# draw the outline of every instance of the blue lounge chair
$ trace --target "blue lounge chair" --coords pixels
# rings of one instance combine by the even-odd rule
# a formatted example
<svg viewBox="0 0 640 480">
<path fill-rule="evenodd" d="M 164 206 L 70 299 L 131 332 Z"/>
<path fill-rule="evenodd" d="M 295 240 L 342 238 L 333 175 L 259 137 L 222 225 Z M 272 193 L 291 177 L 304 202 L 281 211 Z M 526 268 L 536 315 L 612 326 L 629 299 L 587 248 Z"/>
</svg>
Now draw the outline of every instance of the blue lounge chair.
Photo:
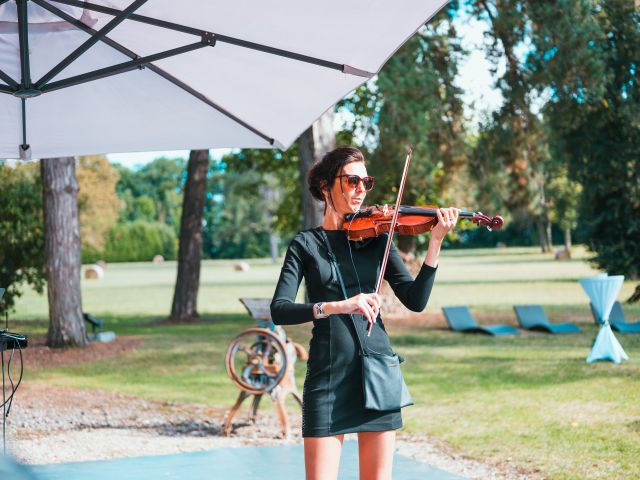
<svg viewBox="0 0 640 480">
<path fill-rule="evenodd" d="M 629 323 L 625 319 L 622 307 L 619 301 L 615 301 L 610 314 L 609 322 L 613 330 L 622 333 L 640 333 L 640 322 Z M 601 325 L 602 321 L 599 317 L 594 309 L 592 304 L 590 302 L 591 311 L 596 324 Z"/>
<path fill-rule="evenodd" d="M 452 307 L 443 307 L 442 309 L 451 330 L 466 333 L 484 333 L 495 336 L 514 335 L 520 335 L 519 330 L 511 326 L 499 324 L 495 325 L 478 325 L 468 308 L 465 306 L 454 306 Z"/>
<path fill-rule="evenodd" d="M 542 331 L 554 334 L 560 334 L 581 333 L 581 329 L 577 325 L 570 323 L 551 324 L 546 315 L 541 305 L 517 305 L 513 307 L 521 327 L 527 330 L 538 331 Z"/>
</svg>

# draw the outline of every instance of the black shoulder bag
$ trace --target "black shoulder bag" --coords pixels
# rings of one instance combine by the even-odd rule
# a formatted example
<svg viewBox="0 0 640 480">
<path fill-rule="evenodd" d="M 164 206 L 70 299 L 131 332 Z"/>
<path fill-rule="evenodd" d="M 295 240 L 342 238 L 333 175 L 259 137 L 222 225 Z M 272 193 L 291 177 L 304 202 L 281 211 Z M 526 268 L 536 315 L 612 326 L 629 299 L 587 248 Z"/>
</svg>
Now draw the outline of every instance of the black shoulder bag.
<svg viewBox="0 0 640 480">
<path fill-rule="evenodd" d="M 349 314 L 351 318 L 360 348 L 359 353 L 362 363 L 363 395 L 366 409 L 382 411 L 395 410 L 414 404 L 403 377 L 400 365 L 405 360 L 394 352 L 392 355 L 365 350 L 353 315 Z M 345 299 L 349 299 L 347 293 L 337 261 L 325 231 L 321 229 L 322 235 L 326 244 L 330 261 L 338 279 Z"/>
</svg>

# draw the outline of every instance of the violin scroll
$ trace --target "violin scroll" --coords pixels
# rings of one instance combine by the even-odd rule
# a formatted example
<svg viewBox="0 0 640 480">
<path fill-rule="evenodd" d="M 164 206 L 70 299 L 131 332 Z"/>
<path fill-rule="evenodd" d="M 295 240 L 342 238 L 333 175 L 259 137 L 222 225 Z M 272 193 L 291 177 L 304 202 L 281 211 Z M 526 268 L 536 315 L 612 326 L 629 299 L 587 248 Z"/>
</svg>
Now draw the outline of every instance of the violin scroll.
<svg viewBox="0 0 640 480">
<path fill-rule="evenodd" d="M 472 219 L 473 223 L 479 225 L 486 226 L 489 231 L 499 230 L 504 226 L 504 221 L 502 217 L 498 215 L 493 217 L 489 217 L 485 215 L 480 212 L 478 212 L 473 215 Z"/>
</svg>

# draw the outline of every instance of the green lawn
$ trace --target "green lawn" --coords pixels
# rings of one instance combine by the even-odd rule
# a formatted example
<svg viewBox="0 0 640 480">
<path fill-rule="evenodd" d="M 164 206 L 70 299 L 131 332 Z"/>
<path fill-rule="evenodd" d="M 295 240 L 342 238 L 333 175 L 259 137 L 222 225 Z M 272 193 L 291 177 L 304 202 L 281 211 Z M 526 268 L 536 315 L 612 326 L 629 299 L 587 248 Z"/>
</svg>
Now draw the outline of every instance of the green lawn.
<svg viewBox="0 0 640 480">
<path fill-rule="evenodd" d="M 394 347 L 407 358 L 403 371 L 416 404 L 403 410 L 405 432 L 435 435 L 467 455 L 495 463 L 508 463 L 535 470 L 553 479 L 635 479 L 640 468 L 640 335 L 617 335 L 631 359 L 621 365 L 584 363 L 597 330 L 591 321 L 587 299 L 576 279 L 595 274 L 579 249 L 571 262 L 558 262 L 534 249 L 444 251 L 428 310 L 437 311 L 443 305 L 468 304 L 482 322 L 515 322 L 511 308 L 516 303 L 542 303 L 553 321 L 574 321 L 584 329 L 583 335 L 559 336 L 527 333 L 517 338 L 489 338 L 485 336 L 455 334 L 440 327 L 416 327 L 388 324 Z M 224 370 L 224 355 L 230 340 L 253 323 L 236 298 L 244 296 L 271 296 L 280 268 L 267 260 L 250 260 L 250 272 L 234 272 L 233 261 L 204 261 L 199 304 L 205 320 L 195 325 L 165 325 L 158 323 L 169 311 L 176 263 L 110 265 L 101 281 L 83 281 L 84 309 L 106 320 L 108 328 L 122 335 L 138 335 L 146 340 L 141 348 L 123 357 L 74 367 L 34 369 L 25 373 L 25 381 L 118 391 L 150 398 L 230 406 L 238 393 Z M 32 335 L 43 335 L 46 329 L 46 299 L 29 292 L 20 300 L 12 329 Z M 305 346 L 309 343 L 310 325 L 287 327 L 287 333 Z M 629 321 L 640 321 L 640 306 L 623 306 Z M 628 298 L 636 284 L 627 281 L 619 297 Z M 306 367 L 300 362 L 295 370 L 300 389 Z M 290 412 L 298 410 L 290 399 Z M 261 408 L 272 408 L 267 401 Z"/>
</svg>

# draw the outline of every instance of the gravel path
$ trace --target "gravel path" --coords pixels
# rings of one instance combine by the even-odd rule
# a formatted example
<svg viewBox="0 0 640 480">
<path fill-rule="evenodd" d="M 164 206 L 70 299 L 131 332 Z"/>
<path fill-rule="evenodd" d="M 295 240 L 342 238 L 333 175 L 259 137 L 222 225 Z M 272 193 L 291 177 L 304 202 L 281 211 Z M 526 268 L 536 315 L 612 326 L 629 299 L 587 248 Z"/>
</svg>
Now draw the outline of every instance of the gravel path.
<svg viewBox="0 0 640 480">
<path fill-rule="evenodd" d="M 265 445 L 300 444 L 300 416 L 291 412 L 291 439 L 278 439 L 278 424 L 274 413 L 259 411 L 255 426 L 247 422 L 248 402 L 237 416 L 234 428 L 229 437 L 222 436 L 222 424 L 226 410 L 199 405 L 153 401 L 107 392 L 29 384 L 23 384 L 18 392 L 8 420 L 8 437 L 9 451 L 18 461 L 28 464 L 40 464 L 108 459 L 112 458 L 170 454 L 182 452 L 246 446 Z M 487 465 L 468 459 L 437 441 L 428 437 L 403 435 L 400 431 L 395 447 L 399 454 L 427 463 L 435 467 L 473 479 L 494 480 L 536 480 L 544 478 L 532 472 L 520 472 L 507 465 Z M 357 440 L 357 434 L 347 434 L 344 439 Z"/>
</svg>

